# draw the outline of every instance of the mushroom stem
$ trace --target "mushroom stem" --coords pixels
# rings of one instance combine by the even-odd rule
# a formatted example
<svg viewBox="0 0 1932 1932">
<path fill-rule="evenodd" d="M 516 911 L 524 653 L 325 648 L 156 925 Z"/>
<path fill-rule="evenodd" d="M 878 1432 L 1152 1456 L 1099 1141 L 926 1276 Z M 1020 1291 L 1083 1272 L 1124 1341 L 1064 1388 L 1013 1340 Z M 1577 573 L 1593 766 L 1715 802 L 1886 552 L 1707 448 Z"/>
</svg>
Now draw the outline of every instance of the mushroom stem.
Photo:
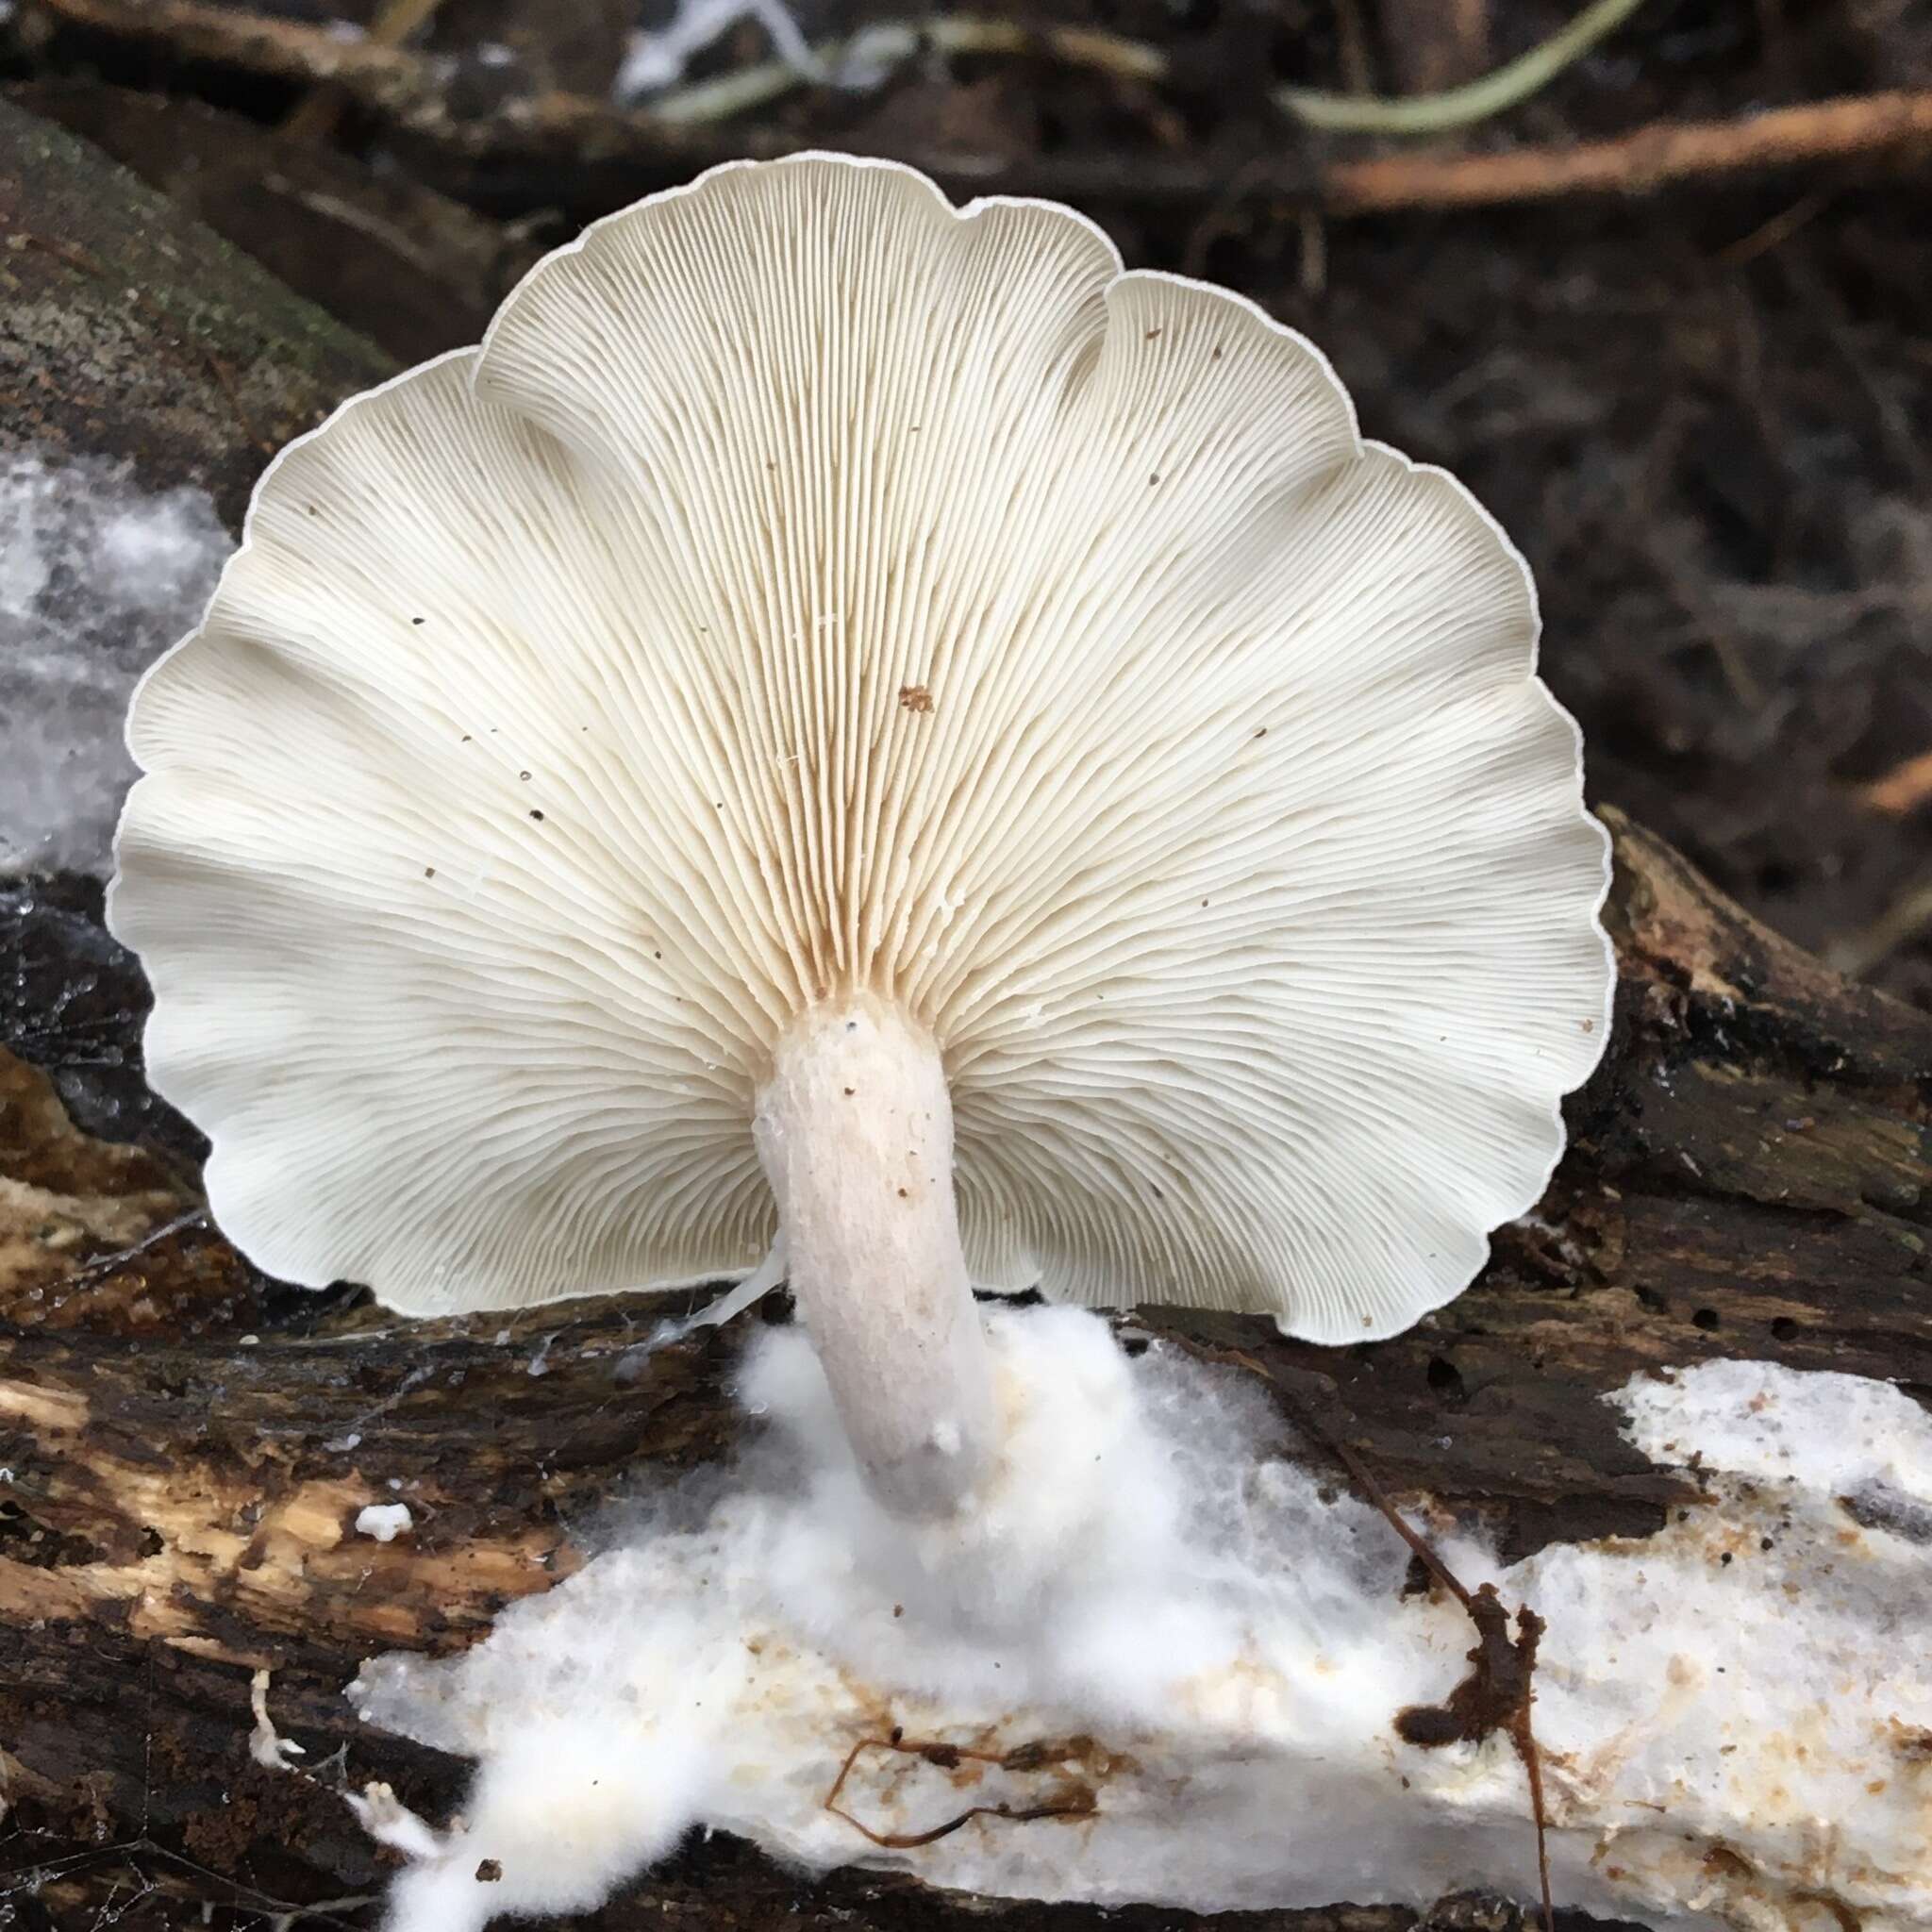
<svg viewBox="0 0 1932 1932">
<path fill-rule="evenodd" d="M 756 1107 L 755 1139 L 778 1207 L 791 1288 L 861 1470 L 885 1507 L 903 1516 L 933 1518 L 954 1508 L 988 1465 L 994 1433 L 991 1362 L 962 1256 L 954 1191 L 952 1110 L 938 1048 L 898 1011 L 874 998 L 861 996 L 813 1008 L 781 1041 Z"/>
</svg>

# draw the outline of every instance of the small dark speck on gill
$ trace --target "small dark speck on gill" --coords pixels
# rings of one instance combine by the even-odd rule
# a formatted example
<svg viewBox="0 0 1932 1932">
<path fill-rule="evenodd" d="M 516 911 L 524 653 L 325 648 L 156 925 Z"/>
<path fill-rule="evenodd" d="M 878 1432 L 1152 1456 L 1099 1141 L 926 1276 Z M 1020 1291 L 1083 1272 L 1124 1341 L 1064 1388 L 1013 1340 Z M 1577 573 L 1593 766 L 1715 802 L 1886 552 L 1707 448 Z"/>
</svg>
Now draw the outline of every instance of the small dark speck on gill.
<svg viewBox="0 0 1932 1932">
<path fill-rule="evenodd" d="M 426 622 L 426 618 L 420 616 L 415 616 L 410 620 L 412 626 L 421 626 Z"/>
<path fill-rule="evenodd" d="M 541 822 L 544 818 L 544 813 L 540 809 L 532 809 L 529 813 L 529 817 L 534 821 Z"/>
</svg>

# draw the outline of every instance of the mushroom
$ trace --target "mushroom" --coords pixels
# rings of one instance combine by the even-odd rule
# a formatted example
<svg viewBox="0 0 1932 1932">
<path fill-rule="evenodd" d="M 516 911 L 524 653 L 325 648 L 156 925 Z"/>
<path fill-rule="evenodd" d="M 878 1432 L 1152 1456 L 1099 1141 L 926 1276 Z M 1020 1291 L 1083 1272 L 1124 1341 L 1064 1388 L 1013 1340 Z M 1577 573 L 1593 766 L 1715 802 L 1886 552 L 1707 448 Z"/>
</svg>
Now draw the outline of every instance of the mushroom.
<svg viewBox="0 0 1932 1932">
<path fill-rule="evenodd" d="M 996 1451 L 996 1398 L 972 1289 L 1267 1311 L 1289 1334 L 1333 1344 L 1391 1335 L 1462 1290 L 1484 1260 L 1488 1231 L 1538 1199 L 1564 1141 L 1559 1100 L 1595 1063 L 1607 1022 L 1607 840 L 1582 807 L 1578 733 L 1534 675 L 1539 619 L 1524 562 L 1463 488 L 1358 436 L 1348 398 L 1320 352 L 1239 297 L 1174 275 L 1126 272 L 1102 232 L 1064 208 L 996 198 L 958 209 L 906 167 L 817 155 L 719 169 L 601 221 L 522 282 L 485 338 L 353 400 L 272 463 L 204 623 L 145 677 L 129 717 L 140 779 L 122 823 L 110 920 L 154 980 L 150 1076 L 208 1135 L 208 1198 L 223 1228 L 264 1270 L 307 1286 L 356 1278 L 391 1307 L 429 1315 L 629 1288 L 789 1279 L 863 1470 L 894 1510 L 934 1516 L 966 1498 Z"/>
</svg>

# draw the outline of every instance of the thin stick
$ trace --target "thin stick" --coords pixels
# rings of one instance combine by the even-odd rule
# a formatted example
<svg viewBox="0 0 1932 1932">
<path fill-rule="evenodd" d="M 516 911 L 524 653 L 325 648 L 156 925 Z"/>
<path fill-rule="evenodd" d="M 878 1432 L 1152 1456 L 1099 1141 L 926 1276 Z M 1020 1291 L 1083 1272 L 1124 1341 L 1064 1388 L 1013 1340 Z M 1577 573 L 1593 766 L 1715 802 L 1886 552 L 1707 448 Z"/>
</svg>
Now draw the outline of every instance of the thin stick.
<svg viewBox="0 0 1932 1932">
<path fill-rule="evenodd" d="M 1164 1338 L 1198 1359 L 1237 1367 L 1265 1382 L 1283 1405 L 1293 1409 L 1297 1422 L 1336 1457 L 1369 1501 L 1404 1541 L 1440 1586 L 1474 1615 L 1475 1599 L 1418 1530 L 1412 1529 L 1355 1450 L 1333 1432 L 1324 1428 L 1259 1359 L 1241 1350 L 1193 1342 L 1175 1336 Z"/>
<path fill-rule="evenodd" d="M 91 1259 L 50 1285 L 57 1289 L 79 1284 L 115 1271 L 151 1250 L 165 1240 L 191 1227 L 207 1224 L 207 1208 L 194 1208 L 176 1216 L 152 1230 L 132 1244 Z"/>
<path fill-rule="evenodd" d="M 937 1842 L 978 1817 L 993 1817 L 1011 1823 L 1091 1816 L 1094 1808 L 1092 1793 L 1083 1786 L 1063 1801 L 1015 1809 L 1008 1803 L 972 1806 L 938 1825 L 919 1833 L 882 1833 L 874 1830 L 838 1802 L 860 1756 L 868 1750 L 886 1750 L 917 1757 L 948 1771 L 965 1760 L 1017 1771 L 1031 1771 L 1079 1760 L 1094 1752 L 1093 1740 L 1084 1737 L 1048 1742 L 1035 1741 L 1002 1753 L 955 1745 L 937 1740 L 908 1740 L 896 1729 L 887 1738 L 863 1737 L 854 1742 L 823 1803 L 823 1807 L 852 1826 L 875 1846 L 896 1849 L 917 1848 Z"/>
<path fill-rule="evenodd" d="M 1826 960 L 1839 972 L 1851 978 L 1862 977 L 1932 926 L 1932 878 L 1923 878 L 1891 902 L 1873 924 L 1859 932 L 1830 943 L 1825 950 Z"/>
<path fill-rule="evenodd" d="M 279 132 L 291 141 L 319 142 L 332 136 L 345 98 L 341 91 L 325 84 L 308 94 L 283 120 Z M 442 0 L 386 0 L 370 25 L 364 40 L 379 46 L 400 47 L 433 17 Z"/>
<path fill-rule="evenodd" d="M 1272 97 L 1277 107 L 1305 125 L 1318 129 L 1391 135 L 1431 135 L 1472 125 L 1515 107 L 1534 95 L 1628 19 L 1643 0 L 1595 0 L 1563 28 L 1523 56 L 1464 85 L 1434 93 L 1402 98 L 1359 97 L 1308 90 L 1280 89 Z"/>
<path fill-rule="evenodd" d="M 1341 163 L 1328 172 L 1326 204 L 1331 213 L 1371 213 L 1412 208 L 1473 208 L 1595 193 L 1646 194 L 1678 183 L 1916 148 L 1932 142 L 1932 91 L 1900 91 L 1773 108 L 1721 122 L 1653 124 L 1619 138 L 1567 146 L 1439 158 L 1399 155 Z"/>
<path fill-rule="evenodd" d="M 1607 141 L 1473 155 L 1394 154 L 1314 166 L 1291 156 L 1243 172 L 1246 192 L 1320 208 L 1330 218 L 1520 204 L 1584 195 L 1646 195 L 1678 185 L 1869 157 L 1907 156 L 1932 143 L 1932 89 L 1847 96 L 1707 122 L 1652 124 Z M 754 125 L 726 143 L 705 140 L 703 119 L 689 125 L 656 110 L 621 110 L 590 96 L 554 92 L 474 122 L 451 120 L 432 63 L 414 51 L 335 40 L 323 30 L 191 0 L 41 0 L 42 7 L 79 25 L 171 48 L 178 55 L 301 83 L 336 82 L 363 106 L 471 160 L 557 160 L 593 151 L 605 164 L 695 166 L 731 155 L 772 158 L 809 142 Z M 995 155 L 953 151 L 908 154 L 929 175 L 976 192 L 1041 192 L 1100 201 L 1125 195 L 1141 204 L 1212 204 L 1228 193 L 1226 168 L 1158 155 L 1141 159 L 1068 158 L 1018 164 Z M 1095 66 L 1118 58 L 1110 37 L 1098 37 L 1102 48 Z"/>
<path fill-rule="evenodd" d="M 1859 794 L 1864 804 L 1890 817 L 1908 817 L 1932 801 L 1932 750 L 1909 758 L 1862 788 Z"/>
<path fill-rule="evenodd" d="M 1529 1784 L 1536 1828 L 1536 1841 L 1543 1932 L 1555 1932 L 1554 1907 L 1547 1841 L 1547 1812 L 1540 1753 L 1534 1736 L 1530 1712 L 1534 1700 L 1534 1661 L 1536 1645 L 1546 1626 L 1526 1607 L 1518 1608 L 1518 1624 L 1530 1652 L 1528 1681 L 1521 1709 L 1511 1727 L 1511 1735 Z"/>
</svg>

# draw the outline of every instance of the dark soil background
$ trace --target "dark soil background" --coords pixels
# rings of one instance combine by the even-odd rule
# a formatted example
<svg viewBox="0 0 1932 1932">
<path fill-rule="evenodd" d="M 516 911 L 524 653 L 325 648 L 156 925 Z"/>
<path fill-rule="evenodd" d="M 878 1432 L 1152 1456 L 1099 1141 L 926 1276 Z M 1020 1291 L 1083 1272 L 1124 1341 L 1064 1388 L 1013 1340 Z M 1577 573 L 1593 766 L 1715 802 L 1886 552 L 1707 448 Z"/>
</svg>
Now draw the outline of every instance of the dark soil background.
<svg viewBox="0 0 1932 1932">
<path fill-rule="evenodd" d="M 1593 791 L 1664 833 L 1755 912 L 1846 970 L 1932 1006 L 1932 224 L 1924 144 L 1629 195 L 1562 195 L 1530 205 L 1336 217 L 1323 210 L 1324 170 L 1362 155 L 1547 149 L 1802 101 L 1932 87 L 1932 7 L 1924 0 L 1651 0 L 1527 101 L 1424 143 L 1304 129 L 1266 97 L 1279 84 L 1397 95 L 1468 80 L 1557 32 L 1576 9 L 1549 0 L 1081 0 L 991 14 L 1024 25 L 1098 27 L 1164 52 L 1167 73 L 1148 80 L 1080 64 L 1043 39 L 1011 52 L 919 55 L 866 86 L 803 85 L 744 113 L 616 142 L 599 122 L 532 135 L 531 103 L 608 99 L 632 31 L 670 25 L 672 0 L 441 0 L 405 39 L 420 89 L 407 109 L 305 85 L 299 60 L 211 47 L 191 14 L 386 37 L 400 25 L 396 0 L 260 0 L 255 10 L 150 0 L 142 8 L 24 0 L 0 25 L 0 73 L 22 102 L 102 143 L 310 296 L 407 360 L 470 339 L 527 261 L 589 218 L 721 155 L 809 142 L 896 155 L 937 166 L 952 190 L 1066 191 L 1110 228 L 1131 264 L 1189 270 L 1241 289 L 1319 341 L 1355 391 L 1365 431 L 1461 474 L 1529 555 L 1545 600 L 1547 677 L 1585 727 Z M 774 42 L 754 8 L 690 58 L 682 87 L 769 60 Z M 963 18 L 799 0 L 788 16 L 813 45 L 883 18 Z"/>
<path fill-rule="evenodd" d="M 1612 32 L 1517 102 L 1425 139 L 1312 130 L 1270 97 L 1282 86 L 1410 100 L 1461 86 L 1543 44 L 1586 0 L 1049 0 L 997 1 L 716 0 L 0 0 L 0 93 L 96 142 L 293 288 L 402 362 L 475 340 L 517 275 L 587 220 L 726 156 L 824 144 L 913 160 L 951 192 L 1058 194 L 1105 224 L 1129 261 L 1224 281 L 1315 338 L 1353 389 L 1365 432 L 1462 475 L 1528 555 L 1544 598 L 1546 676 L 1584 727 L 1592 796 L 1650 825 L 1761 918 L 1858 978 L 1932 1008 L 1932 0 L 1635 0 Z M 90 1591 L 94 1554 L 181 1550 L 168 1636 L 142 1636 L 116 1596 L 0 1633 L 0 1715 L 62 1782 L 13 1805 L 0 1932 L 368 1924 L 384 1873 L 330 1795 L 242 1761 L 248 1681 L 229 1652 L 274 1657 L 277 1720 L 443 1816 L 462 1767 L 353 1724 L 340 1689 L 372 1631 L 437 1648 L 484 1627 L 501 1603 L 486 1563 L 455 1597 L 448 1550 L 478 1541 L 529 1586 L 568 1540 L 575 1498 L 603 1496 L 637 1464 L 708 1458 L 729 1436 L 723 1353 L 661 1351 L 652 1398 L 631 1409 L 631 1315 L 617 1304 L 530 1312 L 510 1353 L 455 1322 L 387 1341 L 350 1288 L 317 1296 L 259 1278 L 210 1226 L 193 1183 L 200 1139 L 145 1090 L 136 1042 L 145 994 L 136 963 L 100 930 L 97 877 L 0 881 L 0 1165 L 64 1204 L 17 1247 L 0 1344 L 103 1425 L 0 1447 L 40 1486 L 9 1485 L 0 1542 Z M 1642 834 L 1619 825 L 1621 995 L 1612 1054 L 1571 1108 L 1572 1151 L 1540 1214 L 1505 1232 L 1484 1278 L 1441 1317 L 1374 1350 L 1315 1351 L 1234 1329 L 1394 1491 L 1485 1513 L 1509 1555 L 1555 1539 L 1650 1533 L 1680 1492 L 1618 1438 L 1599 1396 L 1641 1369 L 1735 1353 L 1931 1386 L 1923 1019 L 1831 979 L 1740 923 Z M 120 198 L 48 200 L 78 231 L 111 203 L 112 259 L 162 262 L 168 303 L 108 278 L 79 235 L 0 225 L 0 269 L 26 259 L 110 332 L 81 395 L 40 399 L 63 435 L 163 421 L 178 382 L 214 399 L 227 460 L 204 478 L 231 523 L 260 454 L 382 361 L 340 335 L 295 351 L 280 289 L 168 340 L 172 301 L 206 259 L 122 177 Z M 811 1888 L 724 1840 L 688 1850 L 595 1924 L 923 1929 L 991 1923 L 986 1908 L 847 1874 Z M 374 1592 L 292 1539 L 240 1590 L 199 1558 L 206 1524 L 282 1511 L 354 1423 L 369 1471 L 425 1474 L 443 1512 Z M 885 22 L 910 22 L 922 44 L 889 69 L 790 85 L 729 114 L 702 91 Z M 1413 1914 L 1352 1907 L 1286 1919 L 1308 1932 L 1522 1932 L 1515 1908 L 1474 1895 Z M 640 29 L 694 43 L 670 88 L 620 111 L 612 89 Z M 1736 168 L 1724 158 L 1780 110 L 1824 102 L 1832 122 Z M 1162 1932 L 1173 1913 L 1016 1909 L 997 1923 Z M 174 1512 L 137 1522 L 102 1474 L 138 1458 Z M 265 415 L 244 416 L 230 381 L 269 366 L 292 373 Z M 1514 188 L 1450 208 L 1472 158 L 1514 169 Z M 0 383 L 0 426 L 37 435 L 32 406 Z M 25 325 L 0 342 L 51 367 L 56 349 Z M 1574 162 L 1607 142 L 1586 192 Z"/>
</svg>

